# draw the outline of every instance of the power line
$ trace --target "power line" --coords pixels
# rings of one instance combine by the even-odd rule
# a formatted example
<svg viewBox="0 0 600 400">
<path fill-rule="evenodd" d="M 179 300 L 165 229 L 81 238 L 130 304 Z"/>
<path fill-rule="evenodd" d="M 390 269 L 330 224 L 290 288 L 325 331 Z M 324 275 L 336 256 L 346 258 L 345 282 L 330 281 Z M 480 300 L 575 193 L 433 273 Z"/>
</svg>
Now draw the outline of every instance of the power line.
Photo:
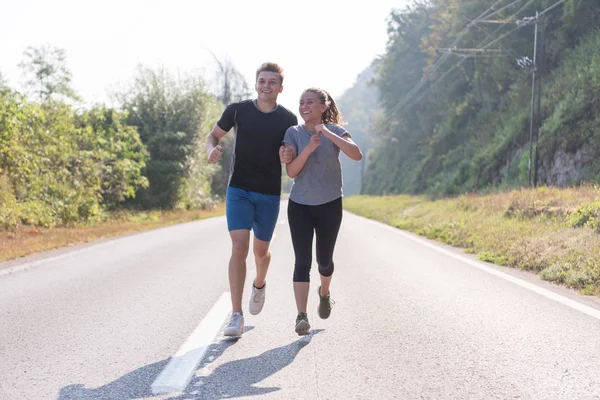
<svg viewBox="0 0 600 400">
<path fill-rule="evenodd" d="M 503 50 L 497 49 L 493 49 L 471 48 L 459 48 L 453 47 L 455 48 L 436 48 L 436 51 L 444 52 L 449 53 L 465 52 L 474 53 L 494 53 L 503 52 Z"/>
<path fill-rule="evenodd" d="M 406 95 L 388 112 L 385 113 L 389 115 L 382 121 L 385 124 L 394 117 L 396 113 L 402 109 L 422 86 L 430 74 L 428 74 Z M 462 57 L 454 66 L 447 71 L 434 82 L 417 97 L 413 104 L 419 102 L 430 89 L 436 85 L 453 71 L 457 69 L 467 58 L 474 58 L 472 57 Z M 490 42 L 483 47 L 484 49 L 496 43 L 522 27 L 518 26 L 517 27 Z M 536 0 L 530 0 L 512 15 L 506 19 L 510 20 L 516 16 L 527 7 Z M 469 27 L 480 22 L 479 17 L 469 23 L 467 26 L 455 41 L 454 44 L 464 35 Z M 493 13 L 485 15 L 486 18 L 496 14 L 505 9 L 514 5 L 523 0 L 517 0 Z M 441 64 L 449 55 L 444 53 L 438 62 Z M 493 34 L 497 33 L 502 27 L 501 25 Z M 497 2 L 489 8 L 491 9 L 500 2 Z M 550 9 L 556 7 L 558 4 L 554 4 Z M 547 8 L 544 12 L 550 11 Z M 482 15 L 486 14 L 486 10 Z M 559 3 L 566 1 L 562 0 Z"/>
<path fill-rule="evenodd" d="M 458 68 L 465 60 L 463 57 L 458 63 L 445 73 L 439 78 L 429 87 L 425 91 L 419 95 L 414 102 L 415 103 L 419 102 L 431 88 L 435 86 L 439 82 L 445 78 L 451 72 Z M 521 27 L 517 27 L 497 38 L 491 42 L 485 45 L 483 48 L 484 49 L 501 40 L 507 36 L 511 34 Z"/>
<path fill-rule="evenodd" d="M 459 51 L 474 53 L 482 52 L 485 54 L 486 49 L 521 28 L 535 23 L 533 61 L 526 57 L 518 58 L 517 62 L 521 67 L 531 66 L 532 77 L 530 119 L 529 146 L 528 175 L 528 182 L 531 187 L 532 183 L 532 173 L 534 169 L 532 165 L 533 159 L 533 139 L 534 121 L 536 117 L 535 110 L 536 77 L 537 63 L 537 55 L 538 25 L 541 17 L 566 1 L 560 0 L 558 2 L 540 12 L 536 12 L 535 17 L 525 17 L 516 21 L 517 26 L 504 34 L 488 43 L 481 48 L 459 49 L 455 47 L 446 49 L 438 49 L 436 50 L 446 51 L 444 55 L 451 54 L 457 55 L 463 57 L 460 61 L 444 74 L 422 93 L 415 101 L 415 103 L 421 100 L 428 90 L 461 65 L 466 58 L 472 58 L 474 54 L 460 54 Z M 515 15 L 525 8 L 525 7 L 534 0 L 530 0 L 527 4 L 522 7 Z M 540 97 L 541 87 L 539 84 L 538 95 Z M 540 100 L 538 97 L 538 108 Z M 537 131 L 536 133 L 536 142 L 537 140 Z M 534 178 L 535 182 L 538 179 Z"/>
<path fill-rule="evenodd" d="M 431 74 L 435 72 L 448 57 L 447 55 L 442 55 L 431 69 L 430 68 L 427 72 L 413 88 L 390 110 L 391 116 L 401 109 L 408 99 L 422 87 Z M 505 0 L 497 0 L 494 4 L 468 24 L 458 35 L 450 47 L 455 47 L 465 34 L 466 34 L 473 23 L 478 20 L 489 17 L 499 12 L 499 10 L 490 14 L 498 4 L 502 3 Z M 515 0 L 509 5 L 515 4 L 524 0 Z M 385 118 L 384 123 L 388 123 L 390 118 Z M 499 9 L 503 10 L 504 8 Z"/>
<path fill-rule="evenodd" d="M 565 2 L 565 0 L 560 0 L 560 1 L 540 12 L 539 12 L 537 16 L 538 18 L 542 16 L 553 9 L 557 7 L 561 4 Z"/>
<path fill-rule="evenodd" d="M 484 20 L 486 21 L 481 21 L 477 24 L 475 24 L 475 27 L 481 31 L 486 34 L 486 38 L 491 36 L 490 32 L 485 29 L 479 25 L 480 23 L 489 22 L 491 21 Z M 516 57 L 517 57 L 518 59 L 519 55 L 514 49 L 510 48 L 505 48 L 504 46 L 500 46 L 501 49 L 505 52 L 511 54 Z M 505 25 L 509 23 L 510 22 L 502 22 L 503 25 Z"/>
<path fill-rule="evenodd" d="M 387 113 L 386 111 L 387 117 L 382 122 L 383 125 L 387 124 L 395 115 L 399 111 L 410 101 L 411 97 L 415 95 L 421 88 L 427 80 L 445 61 L 450 56 L 447 54 L 443 54 L 435 64 L 405 96 L 391 109 Z M 515 0 L 509 4 L 495 11 L 493 11 L 496 6 L 504 0 L 498 0 L 484 12 L 467 24 L 465 28 L 458 35 L 450 47 L 455 47 L 458 43 L 471 27 L 484 18 L 489 18 L 510 7 L 513 6 L 524 0 Z M 535 0 L 530 0 L 514 14 L 509 17 L 509 19 L 521 12 L 521 11 Z M 441 77 L 447 76 L 449 72 L 457 68 L 466 58 L 462 58 L 457 65 L 453 67 Z M 438 79 L 433 85 L 434 85 L 440 80 Z"/>
</svg>

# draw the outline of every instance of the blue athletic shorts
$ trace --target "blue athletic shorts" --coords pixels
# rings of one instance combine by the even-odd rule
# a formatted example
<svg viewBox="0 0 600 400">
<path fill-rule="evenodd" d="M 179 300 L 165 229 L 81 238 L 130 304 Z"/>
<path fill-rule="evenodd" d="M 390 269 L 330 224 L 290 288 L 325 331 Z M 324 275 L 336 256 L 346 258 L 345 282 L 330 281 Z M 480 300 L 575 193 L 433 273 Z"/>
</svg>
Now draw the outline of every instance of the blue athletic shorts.
<svg viewBox="0 0 600 400">
<path fill-rule="evenodd" d="M 256 237 L 260 240 L 268 242 L 271 241 L 278 217 L 280 205 L 280 196 L 276 195 L 268 195 L 232 187 L 228 187 L 226 195 L 226 216 L 229 231 L 242 229 L 253 230 Z"/>
</svg>

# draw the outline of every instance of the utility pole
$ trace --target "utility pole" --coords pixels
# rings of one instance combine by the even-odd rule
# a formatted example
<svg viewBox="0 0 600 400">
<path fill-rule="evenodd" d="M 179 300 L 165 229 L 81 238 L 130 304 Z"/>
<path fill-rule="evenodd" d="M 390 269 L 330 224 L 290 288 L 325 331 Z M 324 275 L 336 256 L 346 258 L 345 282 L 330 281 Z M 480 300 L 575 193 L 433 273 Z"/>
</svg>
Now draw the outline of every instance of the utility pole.
<svg viewBox="0 0 600 400">
<path fill-rule="evenodd" d="M 525 57 L 516 61 L 521 66 L 530 66 L 532 75 L 531 96 L 530 123 L 529 142 L 528 178 L 528 182 L 529 186 L 533 186 L 532 178 L 533 162 L 533 137 L 534 121 L 536 116 L 535 109 L 536 80 L 537 60 L 538 23 L 539 21 L 539 12 L 536 11 L 535 17 L 526 17 L 516 22 L 519 27 L 528 25 L 533 23 L 535 25 L 533 59 L 532 61 Z"/>
<path fill-rule="evenodd" d="M 539 158 L 538 143 L 541 118 L 541 108 L 542 86 L 542 81 L 545 74 L 545 55 L 546 51 L 545 40 L 545 25 L 542 25 L 539 35 L 540 35 L 540 44 L 541 52 L 538 58 L 538 71 L 539 71 L 537 79 L 537 98 L 536 121 L 536 128 L 534 138 L 535 144 L 534 161 L 533 166 L 534 170 L 533 179 L 533 184 L 536 188 L 538 184 L 538 176 Z"/>
<path fill-rule="evenodd" d="M 537 58 L 537 49 L 538 27 L 538 12 L 536 11 L 535 23 L 534 44 L 533 62 L 532 75 L 532 95 L 531 99 L 530 122 L 530 133 L 529 164 L 528 177 L 529 185 L 532 186 L 532 177 L 533 155 L 533 131 L 535 115 L 535 86 L 536 80 Z"/>
</svg>

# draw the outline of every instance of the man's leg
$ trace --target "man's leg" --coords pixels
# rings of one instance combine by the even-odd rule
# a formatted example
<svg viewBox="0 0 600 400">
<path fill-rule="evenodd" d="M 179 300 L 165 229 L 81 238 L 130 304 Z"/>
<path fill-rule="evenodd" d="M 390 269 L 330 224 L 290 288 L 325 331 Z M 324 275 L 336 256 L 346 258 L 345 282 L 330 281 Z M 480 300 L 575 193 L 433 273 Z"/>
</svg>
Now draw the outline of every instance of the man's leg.
<svg viewBox="0 0 600 400">
<path fill-rule="evenodd" d="M 254 236 L 253 246 L 253 250 L 255 258 L 256 268 L 256 277 L 254 281 L 254 286 L 257 288 L 261 288 L 264 286 L 267 274 L 271 259 L 271 254 L 269 248 L 271 242 L 263 241 L 255 237 Z"/>
<path fill-rule="evenodd" d="M 251 196 L 255 211 L 253 225 L 254 236 L 253 247 L 253 252 L 255 257 L 256 271 L 256 276 L 253 282 L 252 293 L 250 300 L 249 309 L 251 314 L 255 315 L 261 312 L 265 302 L 266 282 L 266 277 L 271 259 L 271 255 L 269 248 L 278 218 L 280 202 L 280 196 L 263 194 L 251 192 Z"/>
<path fill-rule="evenodd" d="M 236 230 L 230 231 L 230 235 L 232 242 L 232 253 L 229 264 L 229 276 L 232 305 L 232 311 L 242 313 L 242 299 L 244 286 L 246 275 L 246 261 L 249 249 L 250 231 L 248 230 Z"/>
<path fill-rule="evenodd" d="M 264 307 L 266 292 L 266 283 L 265 281 L 271 257 L 269 250 L 269 246 L 270 242 L 260 240 L 255 235 L 253 245 L 253 250 L 255 258 L 256 268 L 256 277 L 253 282 L 251 290 L 252 290 L 249 305 L 249 310 L 252 315 L 256 315 L 260 313 Z"/>
<path fill-rule="evenodd" d="M 241 189 L 228 187 L 226 201 L 226 213 L 228 228 L 232 243 L 232 251 L 229 266 L 229 279 L 233 313 L 242 313 L 241 301 L 243 292 L 246 274 L 246 261 L 249 249 L 250 232 L 254 217 L 254 206 L 249 192 Z"/>
</svg>

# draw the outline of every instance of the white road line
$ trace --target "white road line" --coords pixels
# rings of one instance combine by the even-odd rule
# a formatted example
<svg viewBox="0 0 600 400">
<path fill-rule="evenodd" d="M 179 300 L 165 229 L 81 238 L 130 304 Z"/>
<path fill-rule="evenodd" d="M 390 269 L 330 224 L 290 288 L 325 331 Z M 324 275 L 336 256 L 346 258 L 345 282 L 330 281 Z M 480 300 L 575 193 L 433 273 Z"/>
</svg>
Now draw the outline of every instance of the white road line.
<svg viewBox="0 0 600 400">
<path fill-rule="evenodd" d="M 373 220 L 361 217 L 365 219 L 369 222 L 385 228 L 434 250 L 493 275 L 515 284 L 545 297 L 597 319 L 600 320 L 600 310 L 590 307 L 571 299 L 508 274 L 504 273 L 485 264 L 460 255 L 437 246 L 422 239 L 411 235 L 398 229 Z"/>
<path fill-rule="evenodd" d="M 88 251 L 94 250 L 114 244 L 118 239 L 111 239 L 109 241 L 97 244 L 90 245 L 81 249 L 70 251 L 66 253 L 59 255 L 38 260 L 31 262 L 18 265 L 4 269 L 0 270 L 0 277 L 23 271 L 44 264 L 52 262 Z"/>
<path fill-rule="evenodd" d="M 172 357 L 167 365 L 151 386 L 152 393 L 156 395 L 183 391 L 188 384 L 194 371 L 204 356 L 207 350 L 218 334 L 231 309 L 230 298 L 230 293 L 226 292 L 219 299 L 192 333 L 187 340 L 179 349 L 176 354 Z"/>
</svg>

